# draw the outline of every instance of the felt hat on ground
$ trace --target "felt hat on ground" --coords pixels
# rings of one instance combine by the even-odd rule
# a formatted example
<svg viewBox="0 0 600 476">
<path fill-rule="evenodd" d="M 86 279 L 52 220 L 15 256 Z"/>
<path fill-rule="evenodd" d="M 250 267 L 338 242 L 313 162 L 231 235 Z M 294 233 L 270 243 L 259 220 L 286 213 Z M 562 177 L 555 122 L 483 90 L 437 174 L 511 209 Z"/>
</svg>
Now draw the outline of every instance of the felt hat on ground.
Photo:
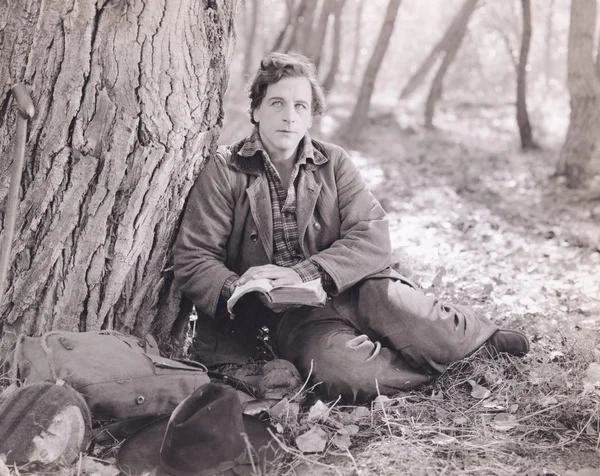
<svg viewBox="0 0 600 476">
<path fill-rule="evenodd" d="M 208 383 L 199 388 L 178 405 L 170 417 L 155 422 L 142 429 L 127 439 L 120 448 L 117 457 L 117 466 L 125 474 L 134 476 L 150 472 L 180 476 L 191 476 L 228 475 L 245 476 L 257 471 L 262 473 L 275 454 L 272 438 L 268 431 L 268 426 L 256 418 L 243 414 L 239 397 L 233 388 L 222 384 Z"/>
<path fill-rule="evenodd" d="M 85 450 L 90 443 L 91 433 L 91 418 L 90 411 L 83 397 L 71 387 L 47 382 L 41 382 L 14 389 L 10 387 L 0 397 L 0 453 L 5 455 L 7 464 L 16 464 L 35 463 L 48 464 L 57 463 L 70 464 L 78 458 L 80 452 Z"/>
</svg>

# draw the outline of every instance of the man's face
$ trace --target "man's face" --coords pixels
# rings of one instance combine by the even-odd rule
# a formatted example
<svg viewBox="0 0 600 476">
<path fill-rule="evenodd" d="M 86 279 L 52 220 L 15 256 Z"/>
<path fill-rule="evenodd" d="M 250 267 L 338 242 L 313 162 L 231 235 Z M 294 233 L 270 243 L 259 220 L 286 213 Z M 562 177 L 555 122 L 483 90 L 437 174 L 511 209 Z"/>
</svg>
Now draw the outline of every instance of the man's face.
<svg viewBox="0 0 600 476">
<path fill-rule="evenodd" d="M 294 157 L 298 145 L 312 123 L 312 113 L 311 109 L 312 93 L 310 82 L 306 77 L 286 77 L 275 83 L 271 84 L 267 87 L 266 94 L 262 101 L 260 106 L 253 111 L 253 117 L 258 126 L 261 139 L 271 159 L 277 161 L 289 159 Z"/>
</svg>

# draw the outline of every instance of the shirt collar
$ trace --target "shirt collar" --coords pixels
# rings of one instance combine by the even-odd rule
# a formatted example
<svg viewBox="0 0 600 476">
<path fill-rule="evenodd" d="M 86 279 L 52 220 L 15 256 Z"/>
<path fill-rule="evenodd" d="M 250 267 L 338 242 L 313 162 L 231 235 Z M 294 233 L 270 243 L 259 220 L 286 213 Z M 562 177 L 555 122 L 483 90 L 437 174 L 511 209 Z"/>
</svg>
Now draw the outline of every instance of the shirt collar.
<svg viewBox="0 0 600 476">
<path fill-rule="evenodd" d="M 309 159 L 314 165 L 321 165 L 327 162 L 328 160 L 325 156 L 314 149 L 310 136 L 307 132 L 300 142 L 298 147 L 300 152 L 297 161 L 300 164 L 306 164 Z M 263 157 L 266 157 L 266 151 L 262 143 L 258 129 L 258 126 L 255 126 L 252 132 L 245 140 L 243 145 L 237 155 L 244 157 L 253 157 L 258 152 L 263 153 Z"/>
</svg>

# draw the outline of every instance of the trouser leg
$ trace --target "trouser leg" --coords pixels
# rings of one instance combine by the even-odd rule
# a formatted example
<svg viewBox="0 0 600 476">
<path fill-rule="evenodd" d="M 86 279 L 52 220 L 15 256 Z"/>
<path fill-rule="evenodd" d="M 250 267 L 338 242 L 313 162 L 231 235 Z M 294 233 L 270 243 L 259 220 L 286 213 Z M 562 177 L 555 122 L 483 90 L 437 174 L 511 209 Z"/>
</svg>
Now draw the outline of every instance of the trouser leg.
<svg viewBox="0 0 600 476">
<path fill-rule="evenodd" d="M 311 377 L 312 383 L 318 384 L 317 390 L 332 399 L 340 395 L 348 401 L 363 401 L 374 398 L 377 394 L 392 395 L 400 391 L 414 388 L 433 379 L 433 375 L 408 364 L 401 354 L 374 342 L 355 328 L 335 306 L 331 300 L 324 308 L 304 308 L 288 312 L 279 325 L 275 335 L 280 354 L 296 366 L 304 378 Z"/>
<path fill-rule="evenodd" d="M 390 347 L 399 352 L 410 362 L 416 366 L 424 368 L 431 367 L 442 373 L 447 365 L 472 353 L 488 340 L 498 328 L 495 324 L 469 307 L 450 304 L 425 295 L 422 291 L 392 279 L 370 279 L 359 285 L 357 297 L 358 301 L 353 319 L 356 319 L 356 327 L 376 338 L 381 338 Z"/>
</svg>

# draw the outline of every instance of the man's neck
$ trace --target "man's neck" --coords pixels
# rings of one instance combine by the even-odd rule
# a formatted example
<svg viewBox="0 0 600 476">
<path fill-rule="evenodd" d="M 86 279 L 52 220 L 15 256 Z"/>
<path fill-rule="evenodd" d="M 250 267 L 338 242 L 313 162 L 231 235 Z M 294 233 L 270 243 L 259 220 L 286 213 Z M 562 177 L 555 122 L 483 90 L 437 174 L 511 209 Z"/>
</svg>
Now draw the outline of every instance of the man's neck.
<svg viewBox="0 0 600 476">
<path fill-rule="evenodd" d="M 275 164 L 280 164 L 291 163 L 295 162 L 297 155 L 298 151 L 298 147 L 291 151 L 268 150 L 265 146 L 265 149 L 267 152 L 270 160 Z"/>
</svg>

